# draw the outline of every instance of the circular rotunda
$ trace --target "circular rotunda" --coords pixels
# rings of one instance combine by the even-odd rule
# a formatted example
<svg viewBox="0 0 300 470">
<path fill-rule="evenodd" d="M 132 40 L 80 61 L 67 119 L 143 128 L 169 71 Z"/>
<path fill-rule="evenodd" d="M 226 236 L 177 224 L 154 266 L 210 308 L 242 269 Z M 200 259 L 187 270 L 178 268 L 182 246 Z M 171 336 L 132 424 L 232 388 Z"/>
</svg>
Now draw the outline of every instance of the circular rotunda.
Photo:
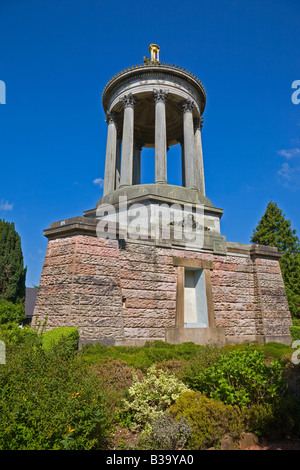
<svg viewBox="0 0 300 470">
<path fill-rule="evenodd" d="M 151 53 L 151 59 L 144 58 L 144 63 L 124 69 L 111 78 L 104 88 L 102 102 L 108 126 L 103 197 L 98 203 L 115 203 L 121 194 L 126 194 L 130 200 L 154 194 L 159 198 L 202 204 L 209 206 L 213 205 L 205 195 L 205 189 L 201 135 L 206 98 L 204 86 L 196 76 L 186 70 L 174 65 L 160 63 L 159 58 L 159 47 L 152 43 L 149 49 Z M 181 163 L 182 185 L 169 185 L 167 178 L 167 153 L 169 148 L 177 144 L 181 146 Z M 141 184 L 141 152 L 144 147 L 155 148 L 155 181 L 151 184 Z"/>
</svg>

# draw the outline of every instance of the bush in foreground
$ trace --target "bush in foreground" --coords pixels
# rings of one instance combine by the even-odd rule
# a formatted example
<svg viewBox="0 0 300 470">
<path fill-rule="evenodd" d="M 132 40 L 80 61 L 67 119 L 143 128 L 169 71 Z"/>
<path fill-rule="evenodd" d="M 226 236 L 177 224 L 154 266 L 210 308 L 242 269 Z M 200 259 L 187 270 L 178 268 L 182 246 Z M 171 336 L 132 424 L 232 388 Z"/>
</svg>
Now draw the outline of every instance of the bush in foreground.
<svg viewBox="0 0 300 470">
<path fill-rule="evenodd" d="M 66 349 L 63 341 L 51 351 L 45 352 L 41 345 L 34 337 L 30 336 L 24 341 L 7 350 L 6 363 L 0 367 L 0 450 L 58 450 L 62 449 L 75 450 L 101 449 L 105 447 L 110 428 L 109 421 L 104 403 L 104 399 L 100 389 L 98 378 L 90 370 L 77 354 L 72 354 Z"/>
<path fill-rule="evenodd" d="M 63 340 L 65 348 L 70 352 L 74 352 L 78 349 L 78 345 L 79 335 L 77 327 L 58 327 L 44 333 L 41 335 L 43 347 L 45 351 L 49 351 L 53 349 L 57 344 Z"/>
<path fill-rule="evenodd" d="M 192 428 L 192 434 L 188 445 L 189 449 L 197 450 L 219 445 L 220 438 L 226 434 L 230 434 L 233 438 L 238 437 L 240 433 L 244 430 L 244 425 L 242 413 L 238 406 L 227 405 L 209 398 L 199 392 L 192 391 L 188 391 L 181 395 L 169 409 L 170 415 L 178 419 L 186 417 Z"/>
<path fill-rule="evenodd" d="M 267 365 L 265 354 L 260 351 L 248 349 L 246 350 L 235 350 L 228 354 L 223 355 L 216 363 L 190 378 L 190 384 L 191 388 L 202 392 L 209 397 L 227 404 L 243 406 L 247 406 L 251 404 L 270 402 L 277 400 L 280 396 L 285 387 L 285 381 L 282 375 L 284 368 L 284 363 L 278 360 L 274 360 L 271 364 Z"/>
<path fill-rule="evenodd" d="M 163 414 L 156 417 L 152 422 L 152 430 L 150 436 L 151 441 L 151 445 L 153 449 L 165 450 L 171 450 L 182 449 L 186 444 L 192 433 L 192 429 L 190 424 L 185 416 L 181 417 L 180 419 L 176 420 L 167 414 Z"/>
<path fill-rule="evenodd" d="M 136 376 L 133 385 L 128 389 L 129 398 L 123 400 L 124 415 L 129 418 L 131 427 L 147 430 L 151 429 L 150 421 L 163 414 L 166 409 L 183 393 L 188 390 L 187 386 L 180 381 L 173 375 L 156 369 L 155 364 L 148 369 L 146 376 L 140 381 Z"/>
<path fill-rule="evenodd" d="M 0 340 L 4 342 L 7 347 L 12 347 L 17 345 L 25 341 L 30 337 L 38 342 L 38 334 L 34 331 L 28 326 L 20 327 L 18 323 L 14 322 L 10 322 L 12 323 L 7 323 L 0 325 Z"/>
<path fill-rule="evenodd" d="M 126 396 L 128 389 L 133 385 L 134 377 L 138 377 L 141 381 L 142 376 L 141 372 L 126 364 L 126 362 L 119 359 L 102 359 L 97 365 L 91 366 L 99 378 L 99 381 L 105 397 L 108 408 L 112 414 L 118 414 L 119 410 L 122 406 L 122 401 Z"/>
</svg>

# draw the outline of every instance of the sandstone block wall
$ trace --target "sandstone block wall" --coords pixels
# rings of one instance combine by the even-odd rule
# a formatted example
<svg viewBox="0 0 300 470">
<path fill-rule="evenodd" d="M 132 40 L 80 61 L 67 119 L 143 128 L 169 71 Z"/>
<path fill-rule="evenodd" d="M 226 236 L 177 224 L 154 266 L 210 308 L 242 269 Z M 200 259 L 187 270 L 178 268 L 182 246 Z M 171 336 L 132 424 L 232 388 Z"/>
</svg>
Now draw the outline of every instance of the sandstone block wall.
<svg viewBox="0 0 300 470">
<path fill-rule="evenodd" d="M 47 330 L 59 326 L 78 326 L 81 342 L 95 340 L 110 344 L 141 344 L 148 340 L 165 340 L 165 328 L 175 328 L 176 319 L 177 268 L 173 263 L 173 257 L 177 257 L 212 261 L 211 280 L 216 328 L 224 328 L 227 343 L 231 343 L 264 338 L 268 340 L 283 340 L 288 337 L 291 319 L 279 265 L 278 258 L 268 251 L 264 253 L 251 250 L 250 246 L 246 245 L 241 253 L 234 253 L 232 246 L 226 255 L 219 255 L 131 242 L 120 243 L 116 240 L 107 240 L 86 234 L 71 234 L 67 237 L 49 239 L 34 315 L 38 320 L 43 322 L 47 315 Z"/>
</svg>

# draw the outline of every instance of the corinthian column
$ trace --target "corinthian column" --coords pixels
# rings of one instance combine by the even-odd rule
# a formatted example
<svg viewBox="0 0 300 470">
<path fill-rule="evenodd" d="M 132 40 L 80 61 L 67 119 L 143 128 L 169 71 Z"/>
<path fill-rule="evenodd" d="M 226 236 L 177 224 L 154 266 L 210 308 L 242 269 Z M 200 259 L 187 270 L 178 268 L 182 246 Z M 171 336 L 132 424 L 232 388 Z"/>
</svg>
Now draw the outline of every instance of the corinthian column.
<svg viewBox="0 0 300 470">
<path fill-rule="evenodd" d="M 195 149 L 195 180 L 196 186 L 199 192 L 205 196 L 205 186 L 204 175 L 203 156 L 202 145 L 201 132 L 203 125 L 203 118 L 196 118 L 194 121 L 194 127 Z"/>
<path fill-rule="evenodd" d="M 116 159 L 116 180 L 115 189 L 119 189 L 120 183 L 121 162 L 121 152 L 122 136 L 122 132 L 118 127 L 117 134 L 117 140 Z"/>
<path fill-rule="evenodd" d="M 115 113 L 111 113 L 106 115 L 106 121 L 108 125 L 107 140 L 106 153 L 105 166 L 104 187 L 103 192 L 103 196 L 115 190 L 115 183 L 116 163 L 117 141 L 117 123 L 118 115 Z"/>
<path fill-rule="evenodd" d="M 134 185 L 139 184 L 141 184 L 141 154 L 142 146 L 141 144 L 136 142 L 134 146 L 133 157 L 133 183 Z"/>
<path fill-rule="evenodd" d="M 136 103 L 136 100 L 132 94 L 124 96 L 121 100 L 124 106 L 123 136 L 122 141 L 122 153 L 121 170 L 121 174 L 120 187 L 123 186 L 132 185 L 133 169 L 133 159 L 134 137 L 134 107 Z"/>
<path fill-rule="evenodd" d="M 182 186 L 184 187 L 186 186 L 185 181 L 185 166 L 184 149 L 184 143 L 183 138 L 177 141 L 180 143 L 181 149 L 181 154 L 182 172 Z"/>
<path fill-rule="evenodd" d="M 168 90 L 161 90 L 153 89 L 153 96 L 155 103 L 155 183 L 167 183 L 167 147 L 166 124 L 166 114 L 165 105 L 168 93 Z"/>
<path fill-rule="evenodd" d="M 195 164 L 194 166 L 195 158 L 194 130 L 193 115 L 193 111 L 195 104 L 189 98 L 182 103 L 183 121 L 183 132 L 184 144 L 185 178 L 185 186 L 189 188 L 196 188 L 195 183 Z"/>
</svg>

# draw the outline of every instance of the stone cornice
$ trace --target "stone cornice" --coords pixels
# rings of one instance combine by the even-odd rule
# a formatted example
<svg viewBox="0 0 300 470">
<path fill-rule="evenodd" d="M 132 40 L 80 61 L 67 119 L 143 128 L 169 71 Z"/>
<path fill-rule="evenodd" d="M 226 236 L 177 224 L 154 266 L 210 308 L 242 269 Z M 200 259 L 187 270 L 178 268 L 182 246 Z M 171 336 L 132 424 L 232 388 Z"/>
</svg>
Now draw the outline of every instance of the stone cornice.
<svg viewBox="0 0 300 470">
<path fill-rule="evenodd" d="M 277 247 L 269 246 L 255 244 L 251 246 L 250 251 L 250 256 L 255 258 L 256 257 L 260 258 L 261 257 L 274 258 L 278 259 L 282 257 L 282 254 L 278 251 Z"/>
<path fill-rule="evenodd" d="M 206 94 L 204 86 L 198 78 L 192 73 L 181 67 L 169 64 L 158 64 L 153 63 L 149 64 L 141 64 L 130 67 L 123 70 L 114 75 L 107 83 L 103 91 L 102 100 L 104 110 L 106 110 L 106 105 L 109 100 L 108 95 L 113 93 L 114 89 L 124 83 L 125 83 L 135 78 L 155 77 L 158 73 L 170 78 L 176 77 L 188 82 L 195 87 L 202 97 L 203 102 L 202 105 L 201 113 L 203 113 L 206 102 Z"/>
<path fill-rule="evenodd" d="M 48 229 L 44 230 L 44 236 L 50 239 L 48 240 L 73 235 L 83 235 L 87 234 L 92 236 L 96 236 L 96 229 L 98 221 L 95 219 L 83 217 L 78 216 L 80 217 L 76 217 L 52 223 Z"/>
</svg>

